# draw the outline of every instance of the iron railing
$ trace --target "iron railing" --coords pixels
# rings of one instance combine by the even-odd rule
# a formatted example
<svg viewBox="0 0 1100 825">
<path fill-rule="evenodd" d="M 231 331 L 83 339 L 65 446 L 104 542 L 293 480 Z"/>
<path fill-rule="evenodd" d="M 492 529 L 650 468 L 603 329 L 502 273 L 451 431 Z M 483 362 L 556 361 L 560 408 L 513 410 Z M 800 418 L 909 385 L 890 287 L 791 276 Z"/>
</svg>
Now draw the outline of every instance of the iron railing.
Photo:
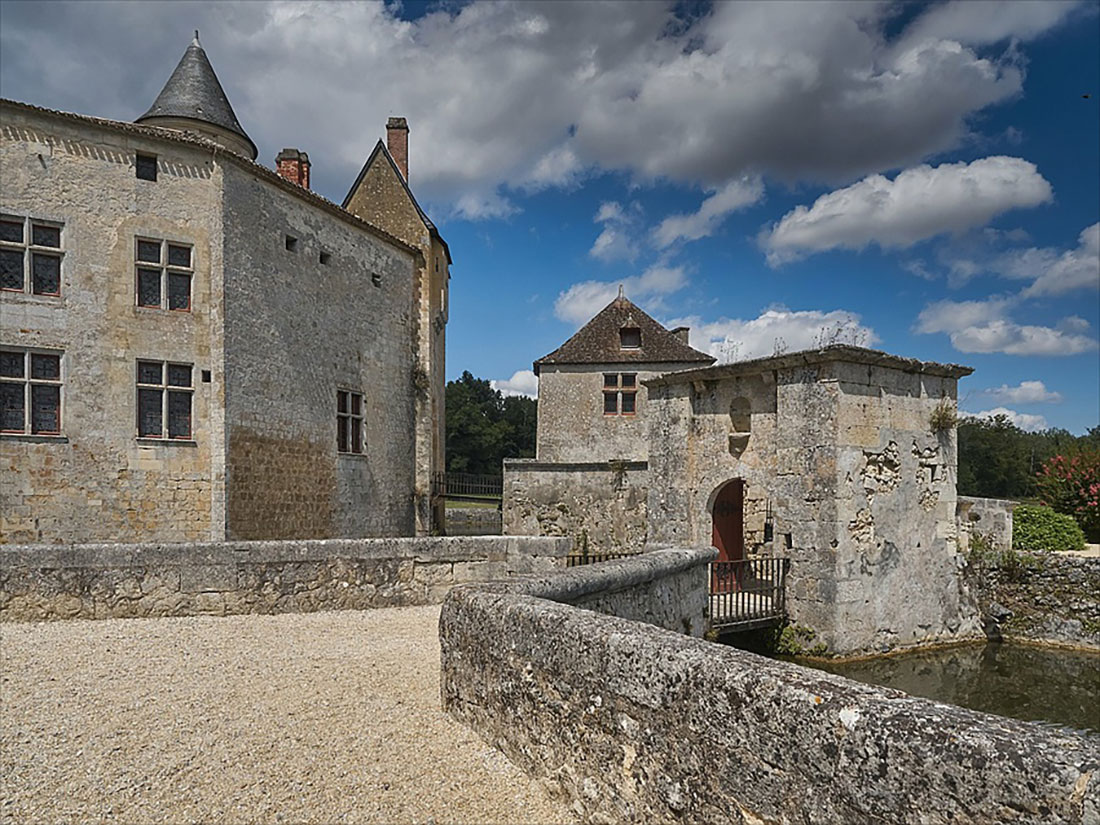
<svg viewBox="0 0 1100 825">
<path fill-rule="evenodd" d="M 732 561 L 711 562 L 709 572 L 710 588 L 711 627 L 722 629 L 749 629 L 774 624 L 786 617 L 785 582 L 791 561 L 786 558 L 761 558 Z"/>
<path fill-rule="evenodd" d="M 432 496 L 443 496 L 456 499 L 469 498 L 500 499 L 502 495 L 502 476 L 443 472 L 435 472 L 432 479 Z"/>
<path fill-rule="evenodd" d="M 566 567 L 572 567 L 619 559 L 640 555 L 636 552 L 591 552 L 585 547 L 579 552 L 572 552 L 566 556 Z"/>
</svg>

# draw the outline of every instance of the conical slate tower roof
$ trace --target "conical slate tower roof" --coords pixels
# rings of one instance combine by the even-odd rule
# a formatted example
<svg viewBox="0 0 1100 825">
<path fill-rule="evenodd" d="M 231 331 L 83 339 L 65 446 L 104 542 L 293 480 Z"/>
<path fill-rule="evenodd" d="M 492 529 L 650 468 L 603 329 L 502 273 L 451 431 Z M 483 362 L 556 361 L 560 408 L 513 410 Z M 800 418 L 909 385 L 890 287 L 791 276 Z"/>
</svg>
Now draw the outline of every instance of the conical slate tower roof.
<svg viewBox="0 0 1100 825">
<path fill-rule="evenodd" d="M 164 118 L 194 120 L 197 129 L 202 130 L 200 124 L 210 124 L 230 132 L 240 137 L 251 147 L 252 159 L 256 159 L 257 151 L 255 145 L 241 126 L 204 50 L 200 45 L 197 30 L 193 40 L 150 109 L 134 122 L 139 122 Z"/>
<path fill-rule="evenodd" d="M 534 370 L 537 375 L 542 365 L 569 364 L 671 363 L 697 363 L 701 365 L 711 365 L 716 358 L 692 348 L 630 301 L 620 292 L 619 296 L 555 351 L 534 362 Z M 624 328 L 637 330 L 640 338 L 637 345 L 624 349 L 619 332 Z"/>
</svg>

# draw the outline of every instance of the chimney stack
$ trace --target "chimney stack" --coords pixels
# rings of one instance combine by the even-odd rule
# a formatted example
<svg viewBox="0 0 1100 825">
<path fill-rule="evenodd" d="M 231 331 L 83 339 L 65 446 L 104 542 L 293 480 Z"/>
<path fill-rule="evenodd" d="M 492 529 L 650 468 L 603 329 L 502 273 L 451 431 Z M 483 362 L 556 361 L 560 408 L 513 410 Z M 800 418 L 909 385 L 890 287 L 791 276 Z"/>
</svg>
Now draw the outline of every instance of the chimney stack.
<svg viewBox="0 0 1100 825">
<path fill-rule="evenodd" d="M 309 155 L 294 148 L 285 148 L 276 156 L 276 171 L 281 177 L 306 189 L 310 188 L 309 174 L 310 170 Z"/>
<path fill-rule="evenodd" d="M 689 327 L 681 326 L 672 330 L 671 334 L 685 344 L 689 344 Z"/>
<path fill-rule="evenodd" d="M 402 117 L 390 117 L 387 122 L 387 148 L 406 182 L 408 181 L 408 134 L 409 130 L 406 119 Z"/>
</svg>

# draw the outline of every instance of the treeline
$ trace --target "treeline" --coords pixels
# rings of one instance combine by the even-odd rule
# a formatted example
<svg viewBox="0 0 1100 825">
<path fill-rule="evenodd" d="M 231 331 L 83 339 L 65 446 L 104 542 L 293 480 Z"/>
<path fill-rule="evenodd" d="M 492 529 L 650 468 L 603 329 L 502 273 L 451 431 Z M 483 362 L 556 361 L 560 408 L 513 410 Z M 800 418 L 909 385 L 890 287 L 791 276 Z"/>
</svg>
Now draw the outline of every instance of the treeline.
<svg viewBox="0 0 1100 825">
<path fill-rule="evenodd" d="M 503 458 L 534 457 L 537 417 L 537 400 L 521 396 L 503 396 L 499 391 L 492 388 L 488 380 L 475 378 L 468 370 L 458 380 L 449 382 L 446 387 L 446 468 L 448 472 L 501 475 Z"/>
<path fill-rule="evenodd" d="M 1026 432 L 1019 429 L 1003 414 L 990 419 L 962 418 L 958 424 L 958 491 L 959 495 L 999 498 L 1030 498 L 1038 495 L 1037 474 L 1047 460 L 1057 455 L 1073 455 L 1100 450 L 1100 426 L 1094 427 L 1082 436 L 1075 436 L 1066 430 L 1054 429 L 1038 432 Z"/>
</svg>

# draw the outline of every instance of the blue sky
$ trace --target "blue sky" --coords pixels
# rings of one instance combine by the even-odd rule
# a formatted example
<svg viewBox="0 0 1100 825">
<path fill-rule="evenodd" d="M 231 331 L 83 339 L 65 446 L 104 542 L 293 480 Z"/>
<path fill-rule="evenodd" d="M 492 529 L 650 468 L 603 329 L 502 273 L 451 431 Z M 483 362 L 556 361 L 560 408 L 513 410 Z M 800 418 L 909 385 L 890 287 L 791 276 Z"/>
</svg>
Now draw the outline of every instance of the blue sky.
<svg viewBox="0 0 1100 825">
<path fill-rule="evenodd" d="M 448 376 L 468 370 L 508 391 L 532 391 L 531 361 L 553 350 L 625 285 L 627 294 L 663 322 L 690 324 L 694 344 L 726 360 L 807 348 L 823 340 L 861 343 L 905 356 L 967 364 L 977 370 L 960 384 L 960 408 L 975 413 L 1004 410 L 1026 428 L 1062 427 L 1078 433 L 1100 422 L 1100 6 L 1097 2 L 783 3 L 281 3 L 0 3 L 0 95 L 49 107 L 130 121 L 148 108 L 196 29 L 242 122 L 268 165 L 284 145 L 310 152 L 315 190 L 339 203 L 391 114 L 409 118 L 411 184 L 447 239 L 454 255 L 448 347 Z"/>
</svg>

